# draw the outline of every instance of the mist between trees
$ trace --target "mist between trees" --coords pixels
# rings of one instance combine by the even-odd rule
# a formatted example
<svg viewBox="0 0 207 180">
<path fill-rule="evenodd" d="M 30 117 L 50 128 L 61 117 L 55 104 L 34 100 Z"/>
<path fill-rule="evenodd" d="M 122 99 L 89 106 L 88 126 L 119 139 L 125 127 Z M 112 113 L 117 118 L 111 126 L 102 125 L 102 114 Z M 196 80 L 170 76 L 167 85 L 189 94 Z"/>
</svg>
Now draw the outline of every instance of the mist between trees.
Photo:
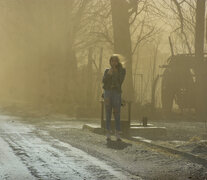
<svg viewBox="0 0 207 180">
<path fill-rule="evenodd" d="M 74 115 L 99 113 L 102 90 L 102 77 L 104 69 L 109 67 L 109 58 L 112 53 L 120 53 L 125 57 L 124 61 L 127 71 L 127 75 L 123 91 L 123 96 L 134 103 L 134 107 L 138 107 L 146 104 L 151 104 L 152 98 L 152 86 L 157 76 L 162 74 L 163 70 L 159 66 L 165 64 L 171 54 L 167 36 L 171 36 L 175 53 L 185 53 L 194 52 L 196 0 L 183 1 L 179 0 L 0 0 L 0 34 L 1 38 L 0 45 L 0 101 L 2 106 L 13 105 L 68 113 Z M 155 92 L 154 107 L 161 107 L 160 94 L 160 81 L 159 79 Z"/>
</svg>

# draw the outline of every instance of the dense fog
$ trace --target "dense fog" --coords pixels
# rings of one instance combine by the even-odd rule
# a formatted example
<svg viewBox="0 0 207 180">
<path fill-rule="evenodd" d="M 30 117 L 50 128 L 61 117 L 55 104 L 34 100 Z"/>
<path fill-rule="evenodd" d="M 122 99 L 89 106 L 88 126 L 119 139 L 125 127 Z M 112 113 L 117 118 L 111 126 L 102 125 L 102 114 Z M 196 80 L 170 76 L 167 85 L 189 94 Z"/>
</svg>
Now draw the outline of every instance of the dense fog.
<svg viewBox="0 0 207 180">
<path fill-rule="evenodd" d="M 125 99 L 133 102 L 135 108 L 148 105 L 158 109 L 162 107 L 161 97 L 162 81 L 162 76 L 165 69 L 159 67 L 168 63 L 168 59 L 171 55 L 195 53 L 196 13 L 196 1 L 162 0 L 157 1 L 151 0 L 112 0 L 110 1 L 100 0 L 0 0 L 0 35 L 1 39 L 0 44 L 0 101 L 2 106 L 12 105 L 15 106 L 30 107 L 43 110 L 52 110 L 56 112 L 66 112 L 73 115 L 82 114 L 93 114 L 99 107 L 102 91 L 102 77 L 105 68 L 110 67 L 109 62 L 110 56 L 114 53 L 122 54 L 123 57 L 122 62 L 126 68 L 127 72 L 126 82 L 123 86 L 123 96 Z M 169 36 L 172 43 L 170 48 Z M 173 102 L 175 109 L 177 102 Z M 179 75 L 176 79 L 180 79 Z"/>
</svg>

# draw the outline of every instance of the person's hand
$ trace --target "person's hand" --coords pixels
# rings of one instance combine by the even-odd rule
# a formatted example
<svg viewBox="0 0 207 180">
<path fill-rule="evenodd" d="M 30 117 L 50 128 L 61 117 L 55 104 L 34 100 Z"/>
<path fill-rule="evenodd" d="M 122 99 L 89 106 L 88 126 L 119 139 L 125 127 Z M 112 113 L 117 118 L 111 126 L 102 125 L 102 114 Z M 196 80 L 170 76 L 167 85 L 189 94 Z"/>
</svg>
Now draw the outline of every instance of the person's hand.
<svg viewBox="0 0 207 180">
<path fill-rule="evenodd" d="M 113 67 L 113 71 L 115 74 L 118 70 L 116 66 Z"/>
<path fill-rule="evenodd" d="M 111 75 L 113 74 L 113 69 L 111 69 L 113 68 L 109 69 L 108 74 Z"/>
</svg>

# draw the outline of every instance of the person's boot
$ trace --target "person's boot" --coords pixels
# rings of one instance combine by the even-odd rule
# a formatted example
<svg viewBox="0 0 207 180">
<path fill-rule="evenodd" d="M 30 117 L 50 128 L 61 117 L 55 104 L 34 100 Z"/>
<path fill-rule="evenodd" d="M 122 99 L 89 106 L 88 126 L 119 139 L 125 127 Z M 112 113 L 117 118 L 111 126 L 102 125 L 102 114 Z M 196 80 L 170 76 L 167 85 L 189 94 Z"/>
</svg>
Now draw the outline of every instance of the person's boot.
<svg viewBox="0 0 207 180">
<path fill-rule="evenodd" d="M 111 134 L 109 130 L 107 130 L 106 135 L 106 140 L 109 141 L 111 140 Z"/>
<path fill-rule="evenodd" d="M 116 136 L 116 140 L 119 141 L 121 141 L 120 131 L 116 131 L 115 136 Z"/>
</svg>

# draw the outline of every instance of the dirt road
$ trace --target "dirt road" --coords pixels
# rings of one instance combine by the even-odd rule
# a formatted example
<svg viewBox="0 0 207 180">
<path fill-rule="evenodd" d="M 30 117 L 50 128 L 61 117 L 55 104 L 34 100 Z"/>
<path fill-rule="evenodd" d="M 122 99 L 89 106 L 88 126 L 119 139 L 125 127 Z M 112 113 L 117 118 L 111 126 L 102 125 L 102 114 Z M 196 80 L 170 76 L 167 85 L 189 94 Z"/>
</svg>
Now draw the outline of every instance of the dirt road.
<svg viewBox="0 0 207 180">
<path fill-rule="evenodd" d="M 47 131 L 45 131 L 35 126 L 21 123 L 17 117 L 5 116 L 0 116 L 0 180 L 20 180 L 24 179 L 31 180 L 35 179 L 48 180 L 58 179 L 63 180 L 68 180 L 91 179 L 89 180 L 98 179 L 135 179 L 129 173 L 124 171 L 118 167 L 113 167 L 105 161 L 95 157 L 79 149 L 72 146 L 68 143 L 61 142 L 61 141 L 50 136 Z M 137 175 L 136 179 L 140 179 Z"/>
<path fill-rule="evenodd" d="M 207 180 L 207 168 L 203 164 L 195 162 L 176 153 L 169 153 L 168 151 L 157 149 L 139 142 L 135 142 L 125 139 L 121 142 L 112 141 L 112 143 L 107 143 L 104 136 L 82 130 L 83 123 L 87 123 L 98 122 L 93 120 L 72 118 L 60 115 L 54 116 L 39 116 L 35 117 L 23 116 L 14 117 L 5 115 L 1 115 L 0 120 L 0 179 L 6 180 L 21 179 L 32 179 L 51 180 L 56 179 L 65 180 L 94 179 L 101 180 L 121 179 L 126 180 L 135 179 L 158 180 L 182 180 L 186 179 L 203 180 Z M 178 135 L 180 141 L 193 134 L 192 130 L 197 133 L 202 127 L 202 123 L 197 127 L 191 124 L 189 130 L 184 125 L 185 130 L 183 135 L 183 129 L 179 130 L 177 127 L 182 128 L 179 123 L 164 124 L 169 127 L 169 131 L 167 139 L 173 140 L 174 134 Z M 203 148 L 198 151 L 205 155 L 206 147 L 199 144 L 198 148 Z M 193 130 L 191 127 L 195 127 Z"/>
</svg>

